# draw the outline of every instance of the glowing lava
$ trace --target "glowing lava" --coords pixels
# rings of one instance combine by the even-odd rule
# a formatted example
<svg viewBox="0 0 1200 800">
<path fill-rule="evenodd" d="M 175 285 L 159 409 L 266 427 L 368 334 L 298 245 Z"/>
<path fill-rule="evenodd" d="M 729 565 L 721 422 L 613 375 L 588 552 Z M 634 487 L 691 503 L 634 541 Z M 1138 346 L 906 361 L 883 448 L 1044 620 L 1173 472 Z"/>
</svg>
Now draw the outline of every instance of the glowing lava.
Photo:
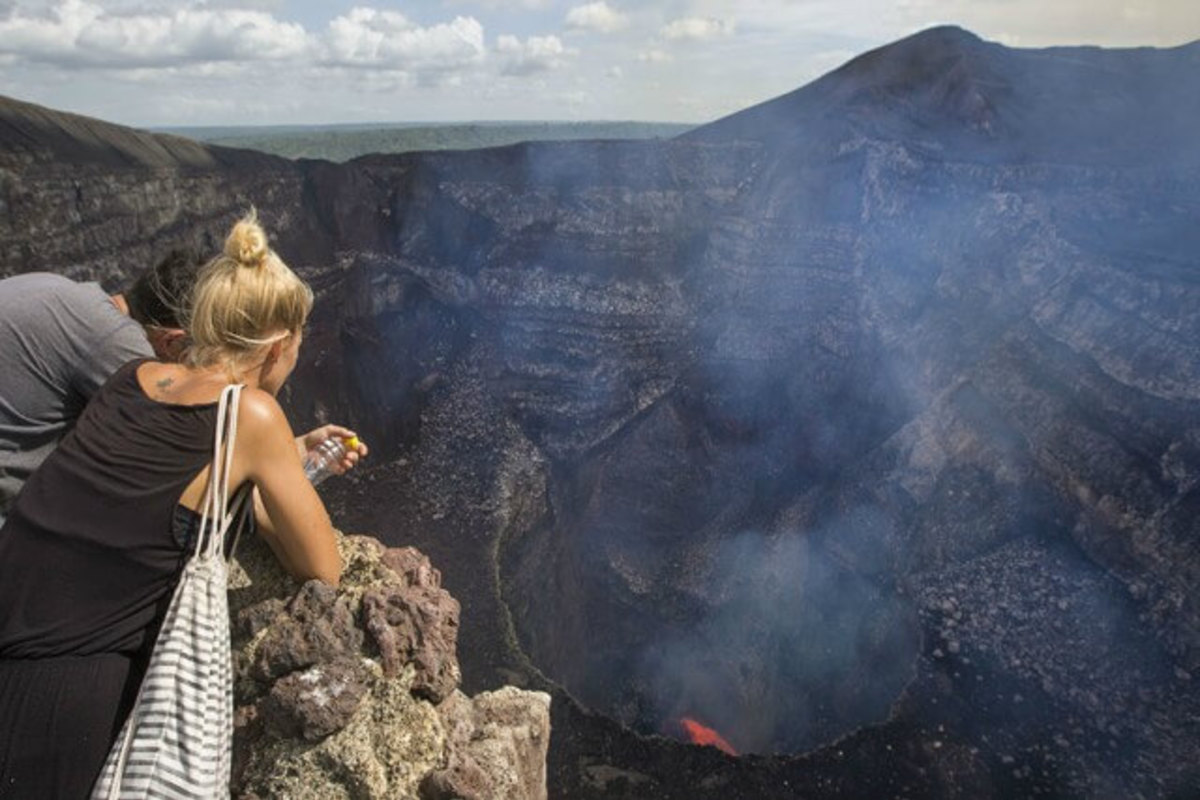
<svg viewBox="0 0 1200 800">
<path fill-rule="evenodd" d="M 699 745 L 715 746 L 722 751 L 732 756 L 738 756 L 737 751 L 716 731 L 688 717 L 682 717 L 681 723 L 691 743 Z"/>
</svg>

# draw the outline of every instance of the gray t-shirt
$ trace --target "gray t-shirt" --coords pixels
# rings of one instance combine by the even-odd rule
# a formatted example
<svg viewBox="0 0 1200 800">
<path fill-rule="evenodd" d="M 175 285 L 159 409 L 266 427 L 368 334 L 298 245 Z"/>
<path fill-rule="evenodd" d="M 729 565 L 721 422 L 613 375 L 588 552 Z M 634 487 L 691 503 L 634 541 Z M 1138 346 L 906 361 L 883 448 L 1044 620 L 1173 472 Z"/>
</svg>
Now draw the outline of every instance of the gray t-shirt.
<svg viewBox="0 0 1200 800">
<path fill-rule="evenodd" d="M 0 280 L 0 525 L 24 482 L 74 424 L 89 399 L 117 368 L 131 359 L 155 355 L 140 325 L 119 311 L 98 283 L 79 283 L 55 274 L 31 273 Z"/>
</svg>

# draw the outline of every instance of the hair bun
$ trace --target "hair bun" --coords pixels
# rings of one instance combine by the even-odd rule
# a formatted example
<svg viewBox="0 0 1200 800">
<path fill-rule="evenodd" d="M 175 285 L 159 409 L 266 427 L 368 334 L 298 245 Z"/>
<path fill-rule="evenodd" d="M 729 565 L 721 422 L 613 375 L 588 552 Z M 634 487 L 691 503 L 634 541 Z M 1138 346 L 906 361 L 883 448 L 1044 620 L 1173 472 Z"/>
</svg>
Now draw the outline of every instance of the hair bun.
<svg viewBox="0 0 1200 800">
<path fill-rule="evenodd" d="M 256 212 L 253 210 L 234 225 L 225 243 L 224 254 L 233 259 L 243 266 L 258 267 L 262 265 L 269 253 L 266 234 L 258 222 Z"/>
</svg>

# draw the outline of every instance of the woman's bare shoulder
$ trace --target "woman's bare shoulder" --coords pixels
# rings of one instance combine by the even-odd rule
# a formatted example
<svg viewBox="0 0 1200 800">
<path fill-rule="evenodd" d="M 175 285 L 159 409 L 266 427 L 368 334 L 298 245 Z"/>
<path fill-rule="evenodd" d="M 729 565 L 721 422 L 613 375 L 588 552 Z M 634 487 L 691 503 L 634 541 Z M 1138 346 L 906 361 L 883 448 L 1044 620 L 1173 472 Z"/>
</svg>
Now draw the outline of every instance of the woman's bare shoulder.
<svg viewBox="0 0 1200 800">
<path fill-rule="evenodd" d="M 282 409 L 275 397 L 268 392 L 258 388 L 248 386 L 242 389 L 238 411 L 239 427 L 252 434 L 267 435 L 274 432 L 284 431 L 290 436 L 290 426 Z"/>
</svg>

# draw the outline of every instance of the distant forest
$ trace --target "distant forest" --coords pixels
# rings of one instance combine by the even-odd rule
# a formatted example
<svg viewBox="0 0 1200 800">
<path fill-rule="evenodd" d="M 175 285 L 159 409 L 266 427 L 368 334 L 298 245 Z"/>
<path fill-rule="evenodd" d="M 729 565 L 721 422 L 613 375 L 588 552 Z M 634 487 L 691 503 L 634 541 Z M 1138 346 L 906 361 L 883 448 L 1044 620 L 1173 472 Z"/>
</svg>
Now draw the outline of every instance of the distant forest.
<svg viewBox="0 0 1200 800">
<path fill-rule="evenodd" d="M 683 133 L 695 127 L 687 124 L 639 122 L 548 122 L 483 122 L 475 123 L 300 126 L 188 127 L 156 128 L 158 132 L 183 136 L 211 144 L 256 150 L 291 158 L 323 159 L 340 162 L 371 153 L 397 153 L 413 151 L 484 148 L 534 140 L 633 139 L 669 138 Z"/>
</svg>

